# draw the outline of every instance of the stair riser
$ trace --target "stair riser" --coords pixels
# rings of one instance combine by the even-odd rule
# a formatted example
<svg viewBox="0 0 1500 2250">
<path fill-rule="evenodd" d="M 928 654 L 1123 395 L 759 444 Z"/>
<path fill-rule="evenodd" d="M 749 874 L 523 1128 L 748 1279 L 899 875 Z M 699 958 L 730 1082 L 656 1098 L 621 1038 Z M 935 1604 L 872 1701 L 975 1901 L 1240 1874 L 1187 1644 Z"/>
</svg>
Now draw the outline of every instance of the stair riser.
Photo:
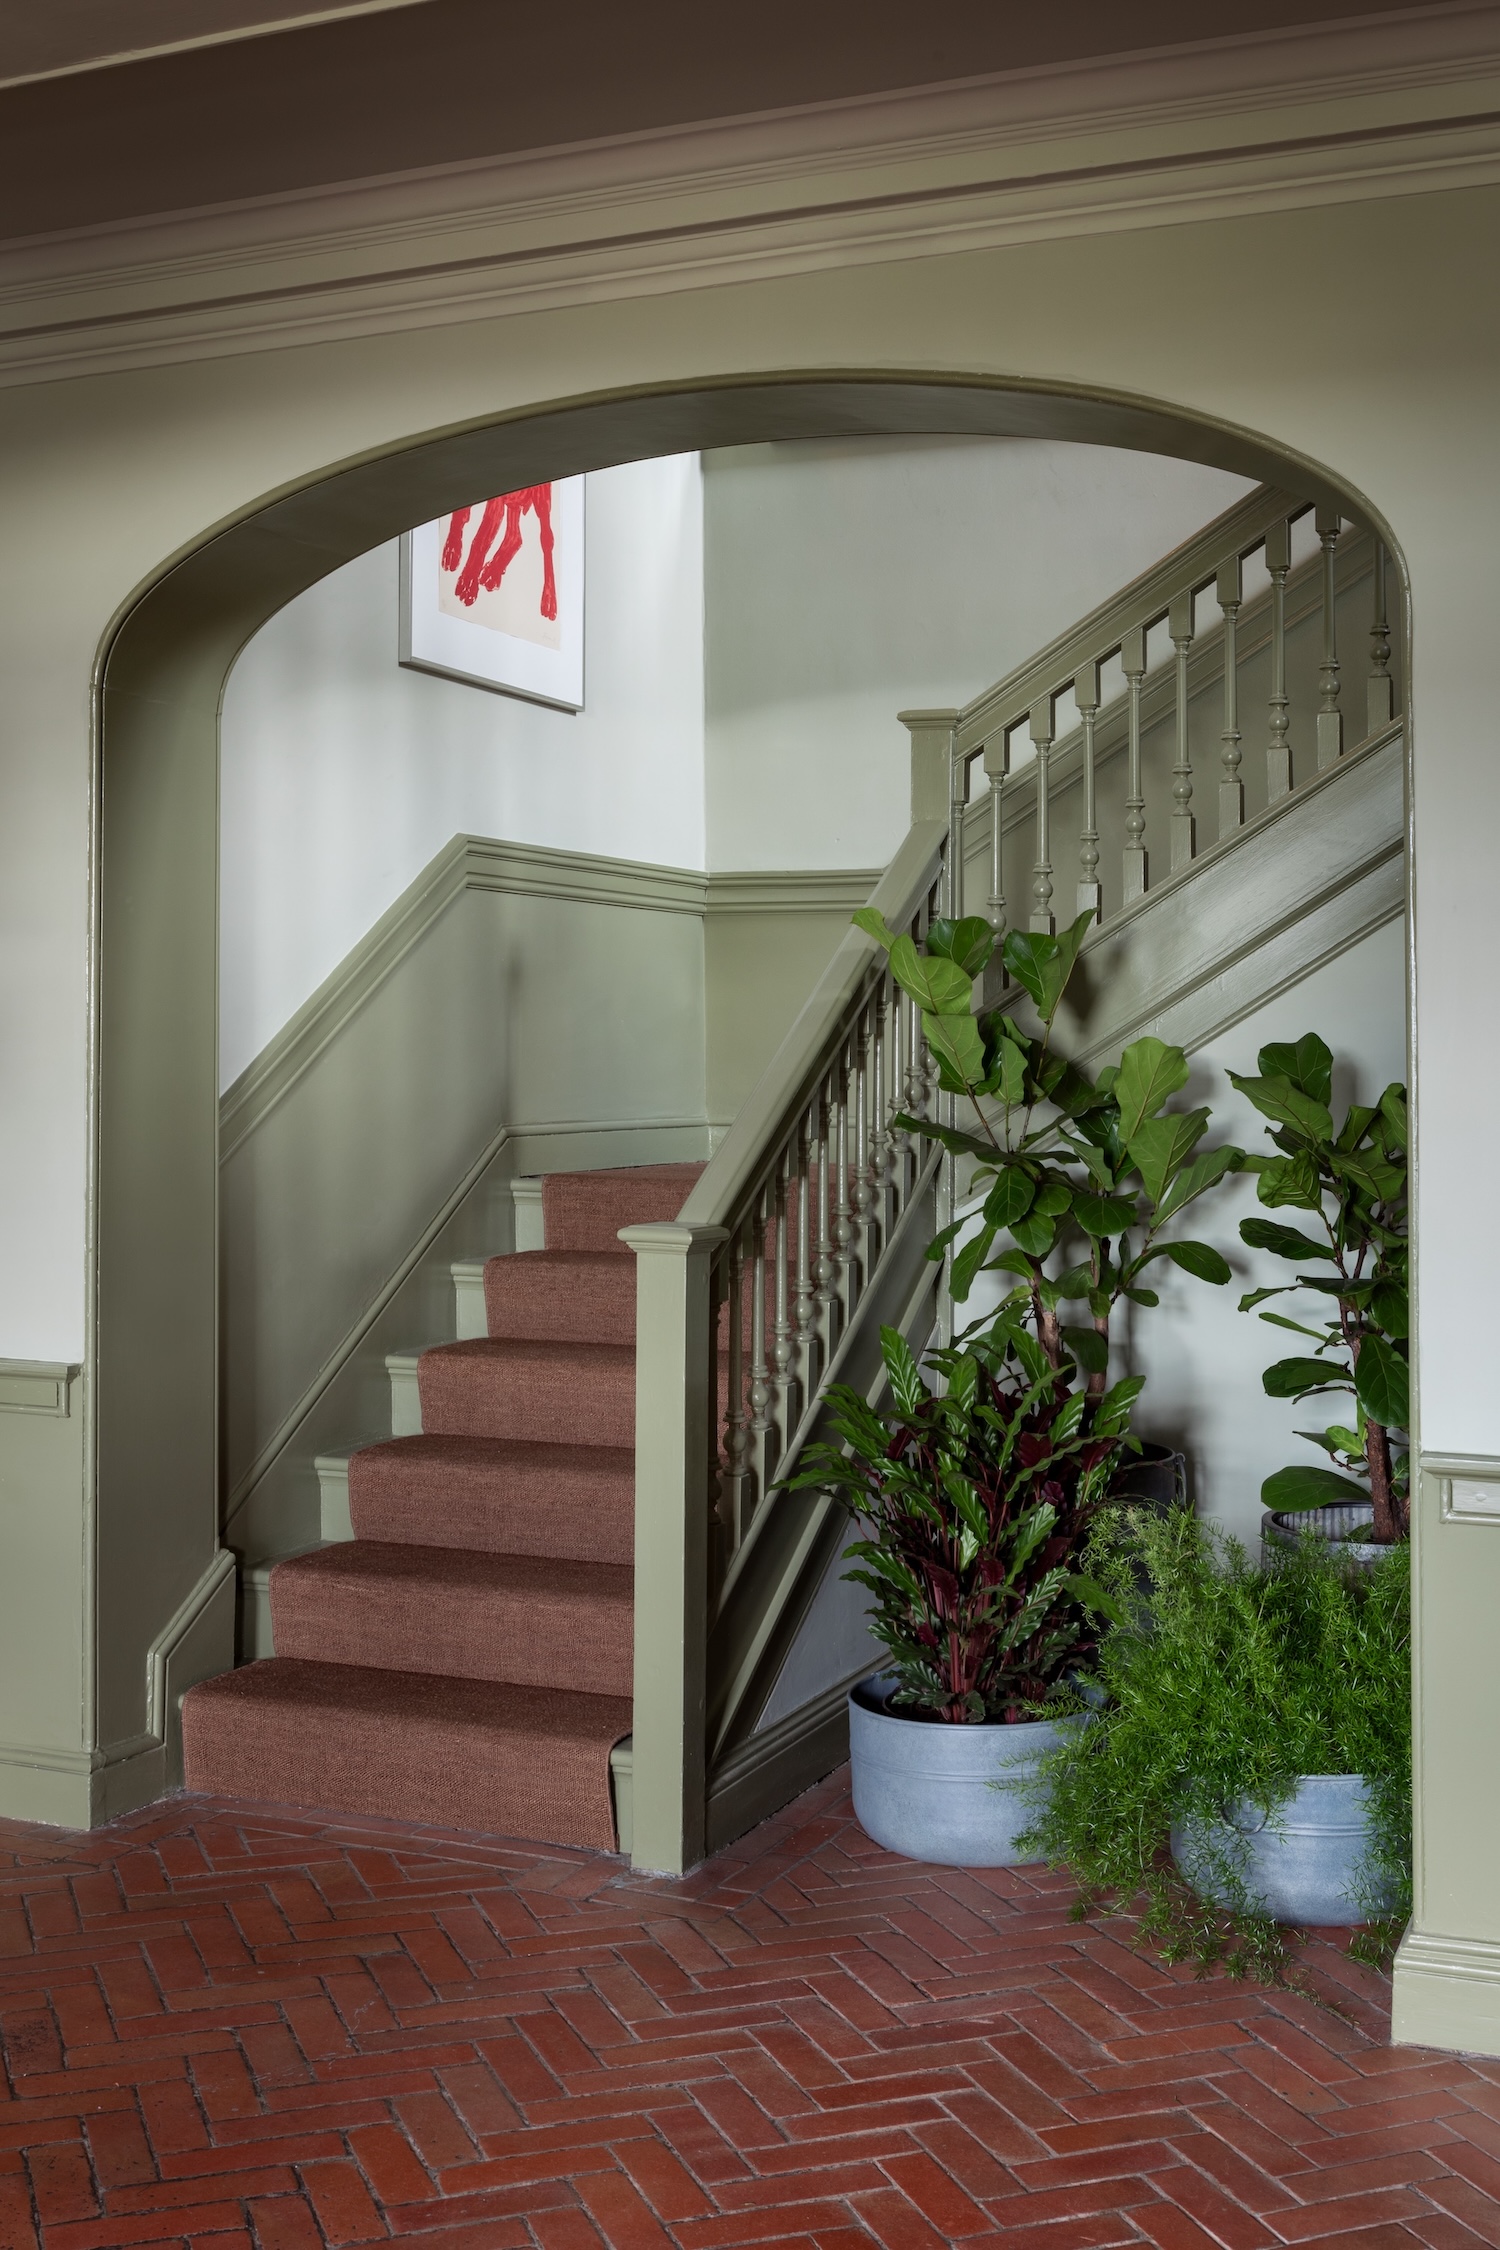
<svg viewBox="0 0 1500 2250">
<path fill-rule="evenodd" d="M 275 1654 L 305 1660 L 623 1697 L 632 1694 L 633 1616 L 629 1596 L 615 1601 L 571 1594 L 567 1586 L 511 1592 L 447 1586 L 431 1589 L 358 1580 L 342 1586 L 323 1580 L 301 1580 L 284 1571 L 273 1574 L 270 1590 Z"/>
<path fill-rule="evenodd" d="M 182 1709 L 187 1788 L 204 1794 L 305 1806 L 324 1812 L 389 1819 L 608 1851 L 615 1849 L 608 1758 L 609 1741 L 629 1732 L 630 1708 L 626 1702 L 589 1704 L 592 1733 L 540 1730 L 489 1715 L 482 1701 L 496 1690 L 414 1681 L 419 1708 L 343 1709 L 332 1703 L 321 1678 L 308 1694 L 257 1695 L 258 1675 L 291 1667 L 249 1667 L 193 1690 Z M 296 1666 L 298 1674 L 332 1675 L 332 1666 Z"/>
<path fill-rule="evenodd" d="M 587 1261 L 544 1252 L 532 1257 L 508 1257 L 489 1260 L 484 1276 L 487 1334 L 494 1339 L 598 1343 L 634 1348 L 636 1298 L 634 1260 L 600 1254 Z"/>
<path fill-rule="evenodd" d="M 344 1486 L 346 1536 L 392 1544 L 422 1545 L 491 1554 L 514 1554 L 630 1566 L 633 1560 L 633 1465 L 628 1454 L 617 1457 L 618 1468 L 558 1474 L 545 1469 L 489 1477 L 465 1476 L 438 1460 L 386 1465 L 377 1449 L 369 1449 Z M 326 1504 L 324 1538 L 340 1536 L 329 1530 Z M 547 1453 L 566 1450 L 549 1446 L 536 1450 Z"/>
<path fill-rule="evenodd" d="M 423 1355 L 420 1370 L 421 1430 L 427 1433 L 633 1449 L 635 1389 L 633 1355 L 622 1350 L 587 1368 L 539 1353 L 468 1359 L 450 1358 L 440 1351 Z"/>
</svg>

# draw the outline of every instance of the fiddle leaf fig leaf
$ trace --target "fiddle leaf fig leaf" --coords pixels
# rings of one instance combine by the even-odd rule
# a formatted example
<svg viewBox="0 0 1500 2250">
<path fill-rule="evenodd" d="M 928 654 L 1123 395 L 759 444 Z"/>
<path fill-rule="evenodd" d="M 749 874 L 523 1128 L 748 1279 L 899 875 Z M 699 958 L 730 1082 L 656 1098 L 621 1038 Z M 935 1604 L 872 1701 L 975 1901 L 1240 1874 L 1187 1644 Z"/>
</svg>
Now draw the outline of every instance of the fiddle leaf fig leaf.
<svg viewBox="0 0 1500 2250">
<path fill-rule="evenodd" d="M 1094 1328 L 1068 1327 L 1061 1331 L 1063 1344 L 1073 1357 L 1078 1367 L 1086 1374 L 1107 1373 L 1109 1357 L 1108 1339 Z"/>
<path fill-rule="evenodd" d="M 965 1014 L 971 1009 L 973 980 L 955 963 L 942 957 L 929 957 L 920 953 L 910 935 L 902 935 L 895 940 L 890 949 L 892 971 L 901 987 L 914 999 L 926 1015 Z"/>
<path fill-rule="evenodd" d="M 1319 1358 L 1300 1357 L 1279 1361 L 1264 1371 L 1262 1380 L 1265 1393 L 1270 1397 L 1295 1398 L 1313 1391 L 1334 1388 L 1352 1389 L 1348 1368 L 1334 1362 Z"/>
<path fill-rule="evenodd" d="M 1396 1145 L 1404 1150 L 1408 1146 L 1409 1132 L 1406 1091 L 1403 1086 L 1394 1083 L 1386 1087 L 1381 1097 L 1379 1110 Z"/>
<path fill-rule="evenodd" d="M 1186 1085 L 1190 1071 L 1183 1051 L 1148 1035 L 1131 1043 L 1123 1052 L 1112 1090 L 1119 1109 L 1121 1141 L 1127 1148 L 1145 1119 L 1153 1117 L 1167 1099 Z"/>
<path fill-rule="evenodd" d="M 1242 1152 L 1231 1145 L 1204 1153 L 1186 1166 L 1169 1182 L 1166 1193 L 1157 1208 L 1156 1223 L 1160 1225 L 1220 1181 L 1227 1173 L 1241 1169 Z"/>
<path fill-rule="evenodd" d="M 1065 1181 L 1054 1178 L 1045 1181 L 1039 1190 L 1032 1207 L 1036 1215 L 1055 1218 L 1060 1216 L 1068 1210 L 1073 1200 L 1073 1191 Z"/>
<path fill-rule="evenodd" d="M 1327 1141 L 1332 1135 L 1332 1119 L 1328 1108 L 1285 1077 L 1279 1075 L 1252 1079 L 1230 1071 L 1229 1080 L 1263 1115 L 1312 1141 Z"/>
<path fill-rule="evenodd" d="M 984 1224 L 954 1256 L 949 1272 L 949 1294 L 956 1303 L 966 1302 L 976 1275 L 982 1268 L 994 1241 L 996 1229 Z"/>
<path fill-rule="evenodd" d="M 971 1013 L 928 1014 L 924 1012 L 922 1020 L 928 1044 L 960 1084 L 955 1090 L 976 1087 L 985 1076 L 985 1059 L 983 1043 L 978 1024 Z"/>
<path fill-rule="evenodd" d="M 1284 1468 L 1265 1479 L 1261 1488 L 1262 1504 L 1278 1512 L 1300 1512 L 1332 1505 L 1354 1502 L 1369 1503 L 1369 1489 L 1332 1470 L 1313 1465 Z"/>
<path fill-rule="evenodd" d="M 1007 1165 L 999 1173 L 984 1203 L 983 1210 L 985 1219 L 997 1228 L 1010 1228 L 1031 1209 L 1035 1194 L 1035 1183 L 1020 1165 Z"/>
<path fill-rule="evenodd" d="M 1331 1101 L 1332 1056 L 1327 1044 L 1315 1034 L 1307 1034 L 1294 1043 L 1274 1043 L 1261 1048 L 1257 1058 L 1257 1066 L 1262 1078 L 1282 1077 L 1325 1108 Z"/>
<path fill-rule="evenodd" d="M 896 941 L 896 933 L 891 930 L 878 910 L 867 906 L 855 911 L 852 917 L 853 924 L 877 941 L 889 954 Z"/>
<path fill-rule="evenodd" d="M 1002 1034 L 995 1057 L 994 1074 L 997 1080 L 995 1090 L 1007 1108 L 1015 1108 L 1023 1103 L 1025 1095 L 1026 1057 L 1024 1050 L 1009 1036 Z"/>
<path fill-rule="evenodd" d="M 1266 1250 L 1297 1263 L 1307 1258 L 1333 1260 L 1335 1253 L 1329 1244 L 1319 1242 L 1298 1230 L 1276 1222 L 1253 1217 L 1240 1222 L 1240 1237 L 1247 1247 Z"/>
<path fill-rule="evenodd" d="M 1186 1162 L 1208 1125 L 1209 1110 L 1203 1107 L 1186 1113 L 1146 1118 L 1126 1141 L 1126 1152 L 1140 1174 L 1146 1196 L 1154 1207 L 1162 1202 L 1168 1186 Z"/>
<path fill-rule="evenodd" d="M 975 915 L 954 921 L 936 917 L 929 925 L 924 942 L 927 955 L 945 957 L 953 962 L 970 977 L 978 976 L 989 960 L 995 948 L 995 934 L 986 920 Z"/>
<path fill-rule="evenodd" d="M 1409 1370 L 1406 1362 L 1385 1338 L 1377 1334 L 1368 1334 L 1361 1340 L 1356 1363 L 1355 1387 L 1359 1405 L 1370 1419 L 1388 1428 L 1407 1428 L 1409 1423 Z"/>
<path fill-rule="evenodd" d="M 1257 1193 L 1259 1201 L 1268 1207 L 1289 1206 L 1317 1211 L 1322 1210 L 1322 1192 L 1315 1161 L 1311 1152 L 1305 1150 L 1294 1156 L 1283 1156 L 1266 1161 L 1260 1171 Z"/>
<path fill-rule="evenodd" d="M 1359 1151 L 1339 1151 L 1332 1154 L 1329 1160 L 1333 1170 L 1339 1176 L 1348 1180 L 1378 1201 L 1392 1202 L 1406 1190 L 1406 1170 Z"/>
<path fill-rule="evenodd" d="M 1392 1281 L 1377 1280 L 1370 1294 L 1368 1310 L 1371 1318 L 1386 1335 L 1397 1340 L 1403 1340 L 1409 1335 L 1409 1316 L 1408 1293 L 1404 1287 Z"/>
<path fill-rule="evenodd" d="M 1056 1225 L 1052 1218 L 1032 1213 L 1013 1224 L 1010 1230 L 1016 1244 L 1033 1258 L 1044 1258 L 1052 1248 L 1056 1235 Z"/>
<path fill-rule="evenodd" d="M 1165 1257 L 1196 1278 L 1217 1285 L 1227 1284 L 1232 1277 L 1232 1270 L 1222 1254 L 1210 1245 L 1191 1240 L 1184 1240 L 1155 1245 L 1146 1258 Z"/>
<path fill-rule="evenodd" d="M 1072 1209 L 1074 1217 L 1081 1228 L 1096 1239 L 1106 1239 L 1118 1236 L 1136 1223 L 1136 1204 L 1134 1198 L 1123 1196 L 1096 1196 L 1084 1193 L 1074 1193 Z"/>
</svg>

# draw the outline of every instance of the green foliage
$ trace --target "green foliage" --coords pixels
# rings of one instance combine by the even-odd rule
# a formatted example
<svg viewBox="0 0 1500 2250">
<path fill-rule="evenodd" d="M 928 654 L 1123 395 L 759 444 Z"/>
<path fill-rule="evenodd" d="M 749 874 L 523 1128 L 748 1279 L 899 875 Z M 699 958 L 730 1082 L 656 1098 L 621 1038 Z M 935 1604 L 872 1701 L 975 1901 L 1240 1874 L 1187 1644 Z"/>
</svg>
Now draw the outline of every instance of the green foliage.
<svg viewBox="0 0 1500 2250">
<path fill-rule="evenodd" d="M 1267 1299 L 1298 1292 L 1332 1300 L 1331 1312 L 1309 1323 L 1260 1309 L 1259 1318 L 1309 1338 L 1317 1355 L 1283 1359 L 1264 1371 L 1263 1388 L 1272 1397 L 1298 1397 L 1340 1389 L 1354 1391 L 1356 1425 L 1303 1434 L 1343 1465 L 1338 1498 L 1371 1503 L 1377 1544 L 1404 1538 L 1408 1523 L 1409 1330 L 1407 1220 L 1407 1107 L 1404 1087 L 1388 1085 L 1375 1107 L 1352 1105 L 1338 1124 L 1332 1112 L 1332 1054 L 1325 1041 L 1310 1032 L 1294 1043 L 1270 1043 L 1259 1052 L 1257 1078 L 1230 1077 L 1270 1122 L 1268 1133 L 1279 1154 L 1247 1157 L 1244 1168 L 1258 1172 L 1258 1198 L 1267 1208 L 1293 1207 L 1316 1214 L 1327 1240 L 1279 1222 L 1252 1218 L 1240 1223 L 1243 1242 L 1296 1265 L 1321 1264 L 1334 1270 L 1299 1274 L 1290 1284 L 1246 1292 L 1240 1310 L 1258 1310 Z M 1329 1505 L 1331 1471 L 1287 1469 L 1265 1480 L 1261 1497 L 1271 1508 L 1304 1509 Z"/>
<path fill-rule="evenodd" d="M 1111 1463 L 1123 1442 L 1138 1382 L 1123 1383 L 1095 1403 L 1067 1388 L 1020 1321 L 1013 1319 L 968 1349 L 936 1351 L 930 1361 L 942 1387 L 932 1390 L 898 1331 L 882 1329 L 882 1349 L 892 1407 L 878 1412 L 857 1390 L 837 1385 L 829 1393 L 836 1443 L 809 1447 L 793 1487 L 831 1491 L 868 1532 L 846 1549 L 850 1577 L 874 1595 L 871 1629 L 889 1652 L 898 1703 L 945 1722 L 1023 1719 L 1057 1696 L 1063 1677 L 1093 1652 L 1098 1616 L 1112 1612 L 1112 1599 L 1074 1566 L 1077 1549 L 1107 1491 Z"/>
<path fill-rule="evenodd" d="M 1159 1231 L 1244 1161 L 1232 1146 L 1200 1151 L 1208 1110 L 1169 1111 L 1166 1106 L 1190 1075 L 1183 1050 L 1148 1036 L 1135 1041 L 1095 1080 L 1051 1051 L 1055 1019 L 1092 917 L 1086 913 L 1061 935 L 1011 930 L 1002 955 L 1009 978 L 1033 1003 L 1041 1028 L 1032 1032 L 1002 1008 L 976 1014 L 975 983 L 993 956 L 994 934 L 978 917 L 932 923 L 921 945 L 890 930 L 874 910 L 862 909 L 854 921 L 886 948 L 897 983 L 918 1002 L 943 1091 L 967 1100 L 971 1114 L 964 1127 L 903 1114 L 895 1122 L 974 1162 L 970 1191 L 983 1197 L 977 1228 L 954 1254 L 963 1223 L 947 1228 L 929 1248 L 931 1258 L 950 1257 L 949 1292 L 955 1303 L 965 1303 L 980 1272 L 1005 1273 L 1019 1281 L 1001 1310 L 1024 1310 L 1051 1367 L 1081 1367 L 1096 1398 L 1107 1385 L 1111 1313 L 1120 1298 L 1148 1307 L 1159 1300 L 1142 1282 L 1146 1265 L 1163 1257 L 1200 1280 L 1221 1287 L 1232 1277 L 1221 1253 L 1197 1241 L 1162 1237 Z M 1065 1299 L 1085 1300 L 1093 1330 L 1063 1326 L 1058 1309 Z"/>
<path fill-rule="evenodd" d="M 1309 1538 L 1267 1572 L 1254 1568 L 1243 1549 L 1182 1512 L 1163 1518 L 1133 1511 L 1101 1517 L 1084 1562 L 1120 1614 L 1100 1635 L 1094 1674 L 1104 1695 L 1097 1718 L 1048 1760 L 1036 1792 L 1039 1814 L 1029 1841 L 1054 1863 L 1067 1863 L 1081 1886 L 1084 1912 L 1099 1903 L 1144 1903 L 1144 1930 L 1166 1957 L 1274 1976 L 1285 1961 L 1284 1941 L 1215 1844 L 1221 1808 L 1243 1796 L 1272 1822 L 1303 1774 L 1362 1773 L 1372 1792 L 1374 1847 L 1365 1885 L 1372 1904 L 1394 1894 L 1400 1914 L 1410 1892 L 1410 1592 L 1407 1553 L 1399 1548 L 1366 1571 L 1351 1565 L 1326 1543 Z M 1204 1910 L 1170 1862 L 1168 1837 L 1182 1823 L 1234 1905 L 1227 1913 Z"/>
</svg>

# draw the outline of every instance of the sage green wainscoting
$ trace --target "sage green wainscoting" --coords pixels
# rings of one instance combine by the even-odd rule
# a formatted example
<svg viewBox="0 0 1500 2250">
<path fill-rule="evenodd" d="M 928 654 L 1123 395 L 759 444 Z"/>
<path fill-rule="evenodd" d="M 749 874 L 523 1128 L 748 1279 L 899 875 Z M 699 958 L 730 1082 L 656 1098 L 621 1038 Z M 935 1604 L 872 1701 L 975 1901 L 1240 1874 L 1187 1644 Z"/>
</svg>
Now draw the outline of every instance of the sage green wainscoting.
<svg viewBox="0 0 1500 2250">
<path fill-rule="evenodd" d="M 706 1156 L 703 1078 L 703 874 L 461 836 L 454 838 L 224 1096 L 221 1105 L 221 1262 L 226 1538 L 249 1563 L 310 1544 L 319 1534 L 314 1456 L 390 1434 L 385 1355 L 454 1336 L 451 1263 L 512 1248 L 510 1178 L 524 1172 Z"/>
<path fill-rule="evenodd" d="M 1421 1450 L 1413 1510 L 1415 1738 L 1417 1783 L 1414 1913 L 1393 1966 L 1393 2040 L 1500 2056 L 1500 1788 L 1497 1784 L 1497 1733 L 1489 1675 L 1498 1632 L 1492 1590 L 1500 1543 L 1500 1455 L 1443 1455 Z"/>
</svg>

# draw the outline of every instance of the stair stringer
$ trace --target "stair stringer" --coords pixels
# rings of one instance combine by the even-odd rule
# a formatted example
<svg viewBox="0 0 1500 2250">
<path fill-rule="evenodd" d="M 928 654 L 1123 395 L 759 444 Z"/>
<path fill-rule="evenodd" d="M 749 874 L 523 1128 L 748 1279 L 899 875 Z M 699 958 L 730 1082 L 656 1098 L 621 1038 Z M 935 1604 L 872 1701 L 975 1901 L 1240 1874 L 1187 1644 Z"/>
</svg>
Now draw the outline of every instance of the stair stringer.
<svg viewBox="0 0 1500 2250">
<path fill-rule="evenodd" d="M 1405 729 L 1397 722 L 1154 888 L 1087 938 L 1072 988 L 1083 1006 L 1065 1007 L 1060 1018 L 1059 1043 L 1085 1066 L 1099 1065 L 1132 1038 L 1151 1031 L 1193 1051 L 1405 910 Z"/>
</svg>

